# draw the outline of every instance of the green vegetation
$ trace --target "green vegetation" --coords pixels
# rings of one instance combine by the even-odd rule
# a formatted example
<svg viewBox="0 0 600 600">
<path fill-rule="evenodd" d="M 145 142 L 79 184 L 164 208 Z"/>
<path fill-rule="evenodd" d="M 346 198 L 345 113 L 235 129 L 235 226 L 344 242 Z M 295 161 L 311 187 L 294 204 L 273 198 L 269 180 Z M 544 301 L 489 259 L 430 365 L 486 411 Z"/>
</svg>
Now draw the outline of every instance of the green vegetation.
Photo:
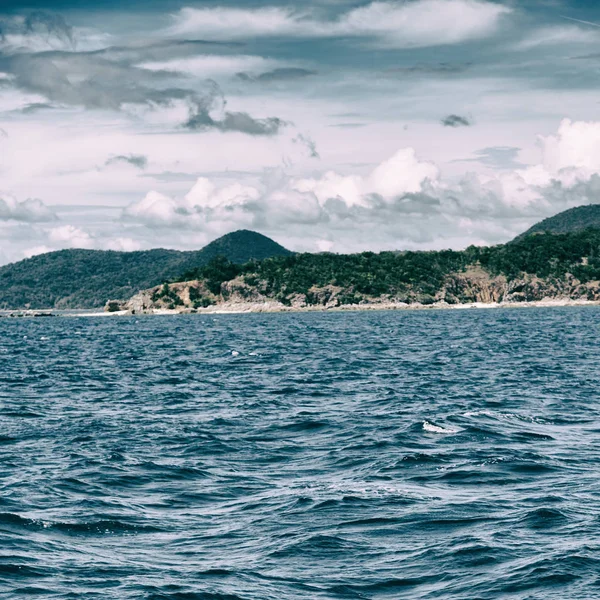
<svg viewBox="0 0 600 600">
<path fill-rule="evenodd" d="M 189 287 L 189 294 L 190 300 L 194 309 L 201 308 L 206 308 L 214 304 L 213 300 L 203 295 L 199 289 L 195 287 Z"/>
<path fill-rule="evenodd" d="M 473 288 L 488 285 L 487 298 L 496 298 L 505 293 L 512 282 L 516 282 L 509 292 L 521 286 L 524 297 L 546 294 L 591 294 L 594 298 L 596 291 L 568 289 L 564 281 L 577 280 L 573 285 L 587 285 L 600 280 L 600 205 L 575 208 L 541 222 L 508 244 L 489 247 L 470 247 L 463 251 L 361 253 L 352 255 L 318 254 L 294 254 L 263 235 L 245 230 L 225 235 L 199 251 L 187 252 L 160 249 L 140 252 L 65 250 L 44 254 L 0 268 L 0 308 L 94 308 L 104 306 L 108 300 L 126 300 L 141 290 L 178 281 L 202 280 L 202 285 L 189 287 L 189 300 L 167 284 L 158 290 L 152 300 L 164 306 L 200 308 L 233 297 L 239 300 L 269 298 L 290 306 L 300 300 L 308 304 L 355 304 L 380 298 L 427 304 L 443 298 L 450 302 L 463 302 L 482 294 Z M 537 277 L 536 290 L 527 289 L 531 282 L 517 283 L 525 277 Z M 488 281 L 474 286 L 473 277 Z"/>
<path fill-rule="evenodd" d="M 159 300 L 163 300 L 167 304 L 168 308 L 173 309 L 178 306 L 182 306 L 183 302 L 177 293 L 171 290 L 168 283 L 164 283 L 160 289 L 155 292 L 152 297 L 152 301 L 156 302 Z"/>
<path fill-rule="evenodd" d="M 179 280 L 200 279 L 212 293 L 224 296 L 222 284 L 238 278 L 264 296 L 288 304 L 299 295 L 303 295 L 307 305 L 327 304 L 334 293 L 337 304 L 357 304 L 369 298 L 389 297 L 401 301 L 429 304 L 440 298 L 449 278 L 476 268 L 490 281 L 496 277 L 502 277 L 506 284 L 529 275 L 551 282 L 562 280 L 570 274 L 582 284 L 600 280 L 600 229 L 589 229 L 572 233 L 555 235 L 544 233 L 527 237 L 509 244 L 487 247 L 470 247 L 463 251 L 361 253 L 352 255 L 320 254 L 299 254 L 273 257 L 259 262 L 253 260 L 241 266 L 219 257 L 202 267 L 185 273 Z"/>
<path fill-rule="evenodd" d="M 177 279 L 177 281 L 188 281 L 196 279 L 203 279 L 210 291 L 214 294 L 220 293 L 222 283 L 233 279 L 239 275 L 242 271 L 239 265 L 222 255 L 214 258 L 207 265 L 189 270 Z"/>
<path fill-rule="evenodd" d="M 517 278 L 522 273 L 532 274 L 542 278 L 561 278 L 568 272 L 583 282 L 594 281 L 600 279 L 600 229 L 590 228 L 589 229 L 563 234 L 542 233 L 525 237 L 508 244 L 491 247 L 469 248 L 465 252 L 493 274 L 503 274 L 510 280 Z"/>
<path fill-rule="evenodd" d="M 600 205 L 586 205 L 564 211 L 556 215 L 538 222 L 528 230 L 516 238 L 517 241 L 531 235 L 544 232 L 555 233 L 566 233 L 578 231 L 590 228 L 600 228 Z"/>
<path fill-rule="evenodd" d="M 199 251 L 183 252 L 161 249 L 137 252 L 124 252 L 85 250 L 65 250 L 44 254 L 12 264 L 0 267 L 0 308 L 90 308 L 103 307 L 108 299 L 127 299 L 140 290 L 151 287 L 172 279 L 181 273 L 206 264 L 216 256 L 223 256 L 234 263 L 246 262 L 251 259 L 259 260 L 276 255 L 290 255 L 290 252 L 272 240 L 258 233 L 242 230 L 223 236 Z"/>
</svg>

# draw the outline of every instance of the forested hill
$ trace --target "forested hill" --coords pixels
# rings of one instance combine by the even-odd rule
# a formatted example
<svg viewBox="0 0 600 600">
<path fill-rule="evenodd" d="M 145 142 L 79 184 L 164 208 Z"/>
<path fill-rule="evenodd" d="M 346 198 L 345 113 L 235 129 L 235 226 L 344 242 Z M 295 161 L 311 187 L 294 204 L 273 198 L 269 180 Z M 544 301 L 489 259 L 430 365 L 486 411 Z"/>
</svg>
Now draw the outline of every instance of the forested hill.
<svg viewBox="0 0 600 600">
<path fill-rule="evenodd" d="M 551 233 L 568 233 L 583 230 L 589 228 L 600 228 L 600 205 L 593 205 L 581 206 L 564 211 L 537 223 L 515 239 L 520 240 L 527 236 L 544 232 Z"/>
<path fill-rule="evenodd" d="M 253 259 L 260 260 L 274 256 L 286 256 L 292 253 L 267 237 L 253 231 L 241 230 L 226 235 L 212 242 L 201 250 L 185 252 L 161 249 L 133 252 L 125 252 L 73 249 L 42 254 L 19 262 L 0 267 L 0 308 L 89 308 L 102 307 L 108 298 L 126 299 L 141 289 L 153 286 L 178 275 L 187 270 L 201 267 L 217 256 L 223 256 L 234 263 L 244 263 Z"/>
<path fill-rule="evenodd" d="M 340 255 L 328 253 L 316 254 L 296 254 L 237 265 L 218 258 L 199 269 L 184 273 L 180 278 L 136 295 L 121 308 L 137 312 L 165 308 L 195 309 L 226 303 L 259 303 L 272 302 L 291 307 L 327 307 L 381 303 L 419 303 L 425 305 L 441 302 L 451 304 L 537 301 L 545 299 L 567 299 L 600 301 L 600 229 L 589 229 L 566 234 L 539 233 L 508 244 L 489 247 L 470 247 L 463 251 L 391 252 Z"/>
</svg>

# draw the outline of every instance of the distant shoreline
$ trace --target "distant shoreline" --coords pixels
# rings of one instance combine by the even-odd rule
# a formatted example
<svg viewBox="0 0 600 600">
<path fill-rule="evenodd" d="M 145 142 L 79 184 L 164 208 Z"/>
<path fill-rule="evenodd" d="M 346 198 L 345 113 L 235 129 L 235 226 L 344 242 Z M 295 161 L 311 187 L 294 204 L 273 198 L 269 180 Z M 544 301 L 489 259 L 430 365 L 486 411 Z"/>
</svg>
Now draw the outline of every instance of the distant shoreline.
<svg viewBox="0 0 600 600">
<path fill-rule="evenodd" d="M 195 310 L 185 309 L 150 309 L 142 313 L 132 313 L 128 311 L 120 311 L 113 313 L 102 313 L 102 314 L 119 316 L 199 314 L 254 314 L 267 313 L 350 312 L 432 310 L 453 310 L 517 308 L 530 308 L 580 306 L 600 306 L 600 301 L 577 300 L 567 299 L 547 299 L 539 301 L 519 302 L 485 303 L 481 302 L 461 304 L 451 304 L 440 302 L 427 305 L 418 303 L 411 304 L 387 302 L 352 305 L 289 307 L 276 302 L 252 303 L 225 303 Z M 99 316 L 99 312 L 94 314 Z"/>
<path fill-rule="evenodd" d="M 149 309 L 143 312 L 120 311 L 110 312 L 101 310 L 87 309 L 60 310 L 48 309 L 0 310 L 0 318 L 85 317 L 170 316 L 186 314 L 250 314 L 299 313 L 316 312 L 320 313 L 337 312 L 402 311 L 492 309 L 536 308 L 571 307 L 587 307 L 600 306 L 600 301 L 579 300 L 563 299 L 546 299 L 538 301 L 487 303 L 480 302 L 460 304 L 451 304 L 440 302 L 427 305 L 416 303 L 411 304 L 387 302 L 356 305 L 291 307 L 275 302 L 253 303 L 225 303 L 204 308 L 194 309 Z"/>
</svg>

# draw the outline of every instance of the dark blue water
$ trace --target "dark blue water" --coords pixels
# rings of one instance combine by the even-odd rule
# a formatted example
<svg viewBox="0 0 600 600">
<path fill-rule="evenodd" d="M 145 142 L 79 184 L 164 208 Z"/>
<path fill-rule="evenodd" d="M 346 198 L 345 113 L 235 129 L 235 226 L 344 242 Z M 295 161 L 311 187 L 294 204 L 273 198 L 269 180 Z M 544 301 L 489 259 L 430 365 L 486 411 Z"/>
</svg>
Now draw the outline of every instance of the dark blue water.
<svg viewBox="0 0 600 600">
<path fill-rule="evenodd" d="M 0 590 L 4 597 L 195 599 L 207 600 L 349 598 L 566 599 L 600 598 L 600 308 L 358 313 L 0 320 Z"/>
</svg>

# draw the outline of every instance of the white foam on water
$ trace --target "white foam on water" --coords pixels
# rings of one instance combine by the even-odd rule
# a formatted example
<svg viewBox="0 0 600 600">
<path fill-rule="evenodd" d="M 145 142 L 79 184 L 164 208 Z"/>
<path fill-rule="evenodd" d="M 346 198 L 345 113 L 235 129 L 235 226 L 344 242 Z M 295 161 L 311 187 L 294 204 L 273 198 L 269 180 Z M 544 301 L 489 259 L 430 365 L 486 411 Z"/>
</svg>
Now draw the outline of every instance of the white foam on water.
<svg viewBox="0 0 600 600">
<path fill-rule="evenodd" d="M 481 416 L 496 417 L 496 413 L 493 412 L 488 410 L 481 410 L 477 411 L 473 411 L 465 412 L 463 416 L 467 418 Z"/>
<path fill-rule="evenodd" d="M 238 351 L 234 350 L 230 352 L 232 353 L 230 354 L 234 357 L 240 356 L 239 355 L 240 353 Z"/>
<path fill-rule="evenodd" d="M 437 426 L 427 421 L 423 421 L 423 429 L 428 432 L 432 433 L 447 434 L 453 434 L 458 432 L 460 430 L 454 428 Z"/>
</svg>

